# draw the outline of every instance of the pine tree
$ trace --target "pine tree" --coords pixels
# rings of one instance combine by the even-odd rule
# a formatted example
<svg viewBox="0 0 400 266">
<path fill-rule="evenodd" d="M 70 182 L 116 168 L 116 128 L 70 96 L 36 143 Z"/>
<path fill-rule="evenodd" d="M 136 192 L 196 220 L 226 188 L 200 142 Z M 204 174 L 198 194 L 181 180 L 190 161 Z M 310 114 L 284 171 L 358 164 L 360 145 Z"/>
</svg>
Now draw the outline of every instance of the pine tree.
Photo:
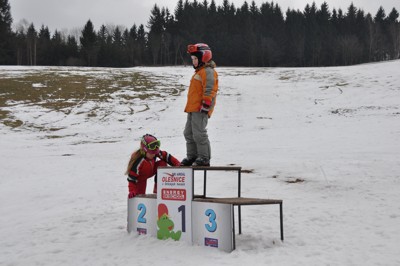
<svg viewBox="0 0 400 266">
<path fill-rule="evenodd" d="M 16 51 L 16 64 L 18 65 L 22 65 L 26 64 L 26 35 L 22 30 L 18 30 L 15 34 L 14 41 L 14 43 Z"/>
<path fill-rule="evenodd" d="M 97 34 L 97 47 L 98 45 L 97 62 L 98 66 L 102 66 L 103 67 L 108 66 L 112 66 L 111 50 L 111 46 L 108 41 L 110 34 L 108 30 L 105 25 L 101 25 L 100 29 Z"/>
<path fill-rule="evenodd" d="M 305 37 L 305 21 L 304 16 L 302 12 L 288 9 L 286 13 L 285 29 L 285 33 L 287 38 L 287 42 L 285 45 L 285 55 L 286 53 L 285 63 L 289 66 L 304 66 L 304 59 L 305 53 L 304 55 Z"/>
<path fill-rule="evenodd" d="M 255 66 L 255 58 L 251 56 L 251 49 L 256 42 L 255 37 L 252 26 L 251 20 L 251 16 L 248 3 L 245 1 L 240 8 L 237 9 L 235 16 L 235 24 L 233 24 L 233 30 L 231 30 L 231 37 L 233 40 L 232 49 L 236 50 L 235 56 L 230 59 L 230 64 L 234 65 L 243 64 L 246 66 Z"/>
<path fill-rule="evenodd" d="M 369 42 L 368 25 L 364 11 L 360 9 L 358 9 L 356 17 L 356 25 L 355 30 L 356 28 L 356 34 L 361 46 L 360 49 L 361 49 L 361 53 L 358 58 L 357 63 L 359 63 L 368 62 L 369 52 L 368 45 L 369 47 Z"/>
<path fill-rule="evenodd" d="M 212 53 L 218 55 L 219 62 L 220 62 L 226 65 L 233 65 L 235 61 L 235 57 L 237 56 L 237 52 L 235 50 L 238 45 L 240 36 L 238 34 L 234 35 L 235 29 L 236 15 L 236 10 L 233 4 L 230 4 L 228 0 L 224 0 L 222 6 L 218 6 L 217 10 L 217 14 L 218 18 L 216 22 L 215 28 L 218 33 L 218 38 L 214 40 L 213 46 L 215 46 Z M 201 40 L 201 34 L 198 38 Z M 195 38 L 192 42 L 196 42 Z"/>
<path fill-rule="evenodd" d="M 112 49 L 111 51 L 113 66 L 118 67 L 125 67 L 126 65 L 124 53 L 124 47 L 125 47 L 122 33 L 119 27 L 116 27 L 112 35 Z"/>
<path fill-rule="evenodd" d="M 314 1 L 311 7 L 308 3 L 304 9 L 305 23 L 305 58 L 305 62 L 306 66 L 313 66 L 318 64 L 316 58 L 318 47 L 320 40 L 318 34 L 317 13 L 317 9 Z"/>
<path fill-rule="evenodd" d="M 391 59 L 396 59 L 400 58 L 400 25 L 398 21 L 399 15 L 399 13 L 394 7 L 386 19 L 387 34 L 389 54 Z"/>
<path fill-rule="evenodd" d="M 10 5 L 7 0 L 0 0 L 0 64 L 11 64 L 13 60 L 12 37 L 13 37 L 11 29 L 12 19 L 10 9 Z"/>
<path fill-rule="evenodd" d="M 376 61 L 387 60 L 387 52 L 388 54 L 387 47 L 387 36 L 385 30 L 385 26 L 386 22 L 385 20 L 386 16 L 385 11 L 381 5 L 374 18 L 375 28 L 375 32 L 376 44 L 374 54 L 374 60 Z"/>
<path fill-rule="evenodd" d="M 76 66 L 81 65 L 81 63 L 79 59 L 79 50 L 77 41 L 75 37 L 73 36 L 68 36 L 66 46 L 66 55 L 68 56 L 66 61 L 66 65 L 69 66 Z"/>
<path fill-rule="evenodd" d="M 323 2 L 320 9 L 317 12 L 318 36 L 317 51 L 316 49 L 317 55 L 317 66 L 326 66 L 330 64 L 330 56 L 334 49 L 332 45 L 333 38 L 332 31 L 332 26 L 330 21 L 331 15 L 327 2 Z"/>
<path fill-rule="evenodd" d="M 149 29 L 148 42 L 153 60 L 153 65 L 155 65 L 159 63 L 159 59 L 162 45 L 164 30 L 164 18 L 159 7 L 158 7 L 156 3 L 151 11 L 151 15 L 147 26 Z"/>
<path fill-rule="evenodd" d="M 146 56 L 147 52 L 146 48 L 147 44 L 147 38 L 143 23 L 141 24 L 138 29 L 137 34 L 138 53 L 137 59 L 138 61 L 138 65 L 142 65 L 147 63 L 147 59 Z"/>
<path fill-rule="evenodd" d="M 10 10 L 10 5 L 8 1 L 9 0 L 0 0 L 0 64 L 11 64 L 13 60 L 12 37 L 13 37 L 11 28 L 12 22 L 12 18 Z"/>
<path fill-rule="evenodd" d="M 51 38 L 51 47 L 52 61 L 52 65 L 56 65 L 60 66 L 65 65 L 66 61 L 66 52 L 65 45 L 63 39 L 63 38 L 60 32 L 56 30 Z"/>
<path fill-rule="evenodd" d="M 375 31 L 375 27 L 372 16 L 368 13 L 365 19 L 368 31 L 367 33 L 368 37 L 368 47 L 367 45 L 368 53 L 368 62 L 369 62 L 373 61 L 375 48 L 376 44 Z"/>
<path fill-rule="evenodd" d="M 38 35 L 37 56 L 37 64 L 40 65 L 51 65 L 51 57 L 50 44 L 51 46 L 50 37 L 50 32 L 48 28 L 43 25 L 42 26 Z"/>
<path fill-rule="evenodd" d="M 262 3 L 259 9 L 253 0 L 250 4 L 246 1 L 238 8 L 228 0 L 224 0 L 218 7 L 214 0 L 179 0 L 172 15 L 167 8 L 153 5 L 146 31 L 143 25 L 133 27 L 129 29 L 118 27 L 105 27 L 103 24 L 97 34 L 90 19 L 86 24 L 75 36 L 64 36 L 57 30 L 51 38 L 48 28 L 43 25 L 37 33 L 33 24 L 26 23 L 13 32 L 11 28 L 11 19 L 9 0 L 0 0 L 0 64 L 63 65 L 112 66 L 116 67 L 152 64 L 177 64 L 189 62 L 185 46 L 190 43 L 205 42 L 212 48 L 214 57 L 220 65 L 262 66 L 310 66 L 343 65 L 400 58 L 400 32 L 399 13 L 394 7 L 387 17 L 384 10 L 381 6 L 376 15 L 366 14 L 352 3 L 346 10 L 346 14 L 340 9 L 333 9 L 332 14 L 326 1 L 318 9 L 314 3 L 307 4 L 303 11 L 287 9 L 285 17 L 278 4 L 271 2 Z M 79 37 L 80 46 L 77 41 Z"/>
<path fill-rule="evenodd" d="M 28 65 L 36 65 L 36 61 L 37 57 L 36 58 L 37 52 L 37 33 L 33 24 L 32 22 L 29 27 L 27 32 L 26 41 L 26 48 L 28 63 Z"/>
<path fill-rule="evenodd" d="M 98 50 L 97 41 L 97 37 L 92 23 L 89 19 L 81 33 L 80 41 L 82 48 L 82 52 L 84 57 L 86 61 L 86 65 L 89 66 L 96 66 L 96 59 Z"/>
<path fill-rule="evenodd" d="M 125 29 L 122 34 L 122 41 L 123 45 L 122 50 L 122 66 L 125 67 L 133 66 L 132 60 L 130 59 L 129 55 L 131 54 L 130 50 L 131 46 L 131 39 L 130 34 L 128 29 Z"/>
<path fill-rule="evenodd" d="M 2 35 L 5 34 L 10 34 L 11 32 L 12 18 L 10 10 L 11 9 L 8 0 L 0 0 L 0 33 L 2 37 L 7 35 Z"/>
<path fill-rule="evenodd" d="M 344 32 L 339 40 L 339 44 L 341 48 L 342 52 L 342 61 L 344 65 L 349 65 L 358 62 L 358 58 L 360 58 L 362 54 L 362 47 L 357 35 L 356 26 L 356 19 L 357 9 L 352 2 L 347 11 L 347 13 L 344 19 Z"/>
<path fill-rule="evenodd" d="M 135 55 L 137 47 L 137 28 L 135 24 L 129 29 L 129 32 L 127 28 L 124 32 L 123 37 L 125 45 L 125 50 L 126 62 L 128 66 L 134 66 L 135 64 Z"/>
<path fill-rule="evenodd" d="M 185 62 L 183 55 L 186 51 L 184 49 L 184 43 L 186 43 L 183 37 L 182 31 L 184 26 L 183 22 L 184 16 L 184 10 L 183 1 L 179 0 L 175 9 L 174 14 L 174 18 L 171 20 L 169 20 L 166 26 L 166 31 L 170 34 L 172 39 L 171 42 L 171 50 L 173 53 L 172 64 L 177 65 L 179 62 L 184 64 Z"/>
<path fill-rule="evenodd" d="M 207 30 L 206 30 L 204 38 L 208 43 L 207 44 L 211 46 L 214 51 L 218 52 L 218 50 L 216 46 L 215 47 L 216 40 L 218 40 L 220 32 L 218 31 L 216 26 L 218 23 L 217 8 L 214 0 L 211 0 L 210 4 L 208 5 L 207 12 L 207 17 L 205 21 L 205 26 Z M 220 56 L 216 56 L 218 62 Z"/>
</svg>

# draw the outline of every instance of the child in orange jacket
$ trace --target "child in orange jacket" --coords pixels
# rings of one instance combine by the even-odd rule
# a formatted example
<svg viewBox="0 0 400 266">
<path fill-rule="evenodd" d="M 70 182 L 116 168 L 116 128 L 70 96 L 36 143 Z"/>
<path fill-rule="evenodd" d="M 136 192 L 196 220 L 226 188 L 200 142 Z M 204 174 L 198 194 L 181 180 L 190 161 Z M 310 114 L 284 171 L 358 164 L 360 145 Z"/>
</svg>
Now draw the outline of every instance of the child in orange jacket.
<svg viewBox="0 0 400 266">
<path fill-rule="evenodd" d="M 188 94 L 187 103 L 184 111 L 188 113 L 184 133 L 186 143 L 187 157 L 183 159 L 181 164 L 185 166 L 195 165 L 200 166 L 209 166 L 211 157 L 211 149 L 206 127 L 215 107 L 218 88 L 218 75 L 215 69 L 215 64 L 212 60 L 212 52 L 208 45 L 203 43 L 199 43 L 194 45 L 188 45 L 187 51 L 191 56 L 192 61 L 195 72 L 191 79 Z"/>
<path fill-rule="evenodd" d="M 129 161 L 126 173 L 128 176 L 128 185 L 129 191 L 128 198 L 132 198 L 139 194 L 145 194 L 147 184 L 147 180 L 153 176 L 155 176 L 155 181 L 153 191 L 153 193 L 157 193 L 157 168 L 160 166 L 168 166 L 166 165 L 176 166 L 180 166 L 180 161 L 165 151 L 160 151 L 160 141 L 155 137 L 149 134 L 145 134 L 141 139 L 140 148 L 134 152 L 133 152 Z"/>
</svg>

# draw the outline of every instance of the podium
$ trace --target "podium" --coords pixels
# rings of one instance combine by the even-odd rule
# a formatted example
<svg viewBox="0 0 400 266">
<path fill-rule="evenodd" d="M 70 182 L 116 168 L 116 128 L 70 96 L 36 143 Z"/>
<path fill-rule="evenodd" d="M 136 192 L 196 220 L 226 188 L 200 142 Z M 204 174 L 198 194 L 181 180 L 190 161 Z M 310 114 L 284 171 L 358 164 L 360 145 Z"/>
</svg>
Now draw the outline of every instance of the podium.
<svg viewBox="0 0 400 266">
<path fill-rule="evenodd" d="M 246 205 L 276 204 L 280 205 L 280 222 L 281 238 L 283 242 L 283 221 L 282 200 L 247 198 L 242 198 L 240 193 L 241 181 L 241 167 L 159 167 L 157 173 L 158 184 L 157 189 L 157 194 L 140 195 L 128 200 L 128 223 L 127 228 L 128 232 L 136 232 L 143 235 L 149 235 L 162 240 L 171 239 L 177 241 L 182 241 L 192 244 L 211 247 L 230 252 L 236 248 L 235 237 L 235 206 L 238 210 L 238 218 L 239 234 L 241 234 L 241 216 L 240 207 Z M 206 196 L 207 171 L 238 171 L 238 198 L 211 198 Z M 194 195 L 195 171 L 204 171 L 204 181 L 203 195 Z"/>
</svg>

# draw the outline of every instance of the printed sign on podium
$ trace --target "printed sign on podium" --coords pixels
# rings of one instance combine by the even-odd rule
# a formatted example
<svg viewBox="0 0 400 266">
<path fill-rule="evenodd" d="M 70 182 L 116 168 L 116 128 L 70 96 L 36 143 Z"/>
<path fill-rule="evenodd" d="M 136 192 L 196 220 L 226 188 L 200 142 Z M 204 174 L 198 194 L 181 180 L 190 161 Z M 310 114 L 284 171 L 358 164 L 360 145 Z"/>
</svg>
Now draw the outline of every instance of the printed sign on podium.
<svg viewBox="0 0 400 266">
<path fill-rule="evenodd" d="M 198 245 L 211 247 L 220 249 L 225 251 L 230 252 L 234 249 L 233 240 L 233 212 L 231 204 L 225 204 L 205 202 L 198 202 L 194 201 L 192 205 L 193 239 L 193 243 Z"/>
<path fill-rule="evenodd" d="M 156 219 L 157 215 L 156 208 L 157 202 L 156 198 L 143 197 L 139 196 L 129 199 L 128 200 L 128 224 L 127 229 L 129 233 L 132 231 L 142 235 L 149 235 L 155 237 L 157 236 L 157 230 Z"/>
<path fill-rule="evenodd" d="M 193 173 L 191 168 L 173 167 L 159 167 L 157 173 L 157 179 L 158 183 L 157 188 L 157 239 L 172 239 L 178 241 L 184 241 L 192 243 L 192 231 L 191 220 L 192 210 L 191 210 L 193 195 Z"/>
</svg>

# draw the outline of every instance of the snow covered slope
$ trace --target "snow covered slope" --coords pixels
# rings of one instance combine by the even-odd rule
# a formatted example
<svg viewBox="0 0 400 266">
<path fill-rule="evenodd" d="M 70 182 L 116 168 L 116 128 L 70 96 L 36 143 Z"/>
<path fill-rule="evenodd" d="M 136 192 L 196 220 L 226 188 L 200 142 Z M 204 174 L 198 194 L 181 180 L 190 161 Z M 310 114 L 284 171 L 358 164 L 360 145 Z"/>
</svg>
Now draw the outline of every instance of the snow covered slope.
<svg viewBox="0 0 400 266">
<path fill-rule="evenodd" d="M 212 165 L 238 165 L 249 171 L 243 175 L 242 196 L 283 199 L 285 242 L 280 242 L 278 209 L 273 206 L 250 206 L 242 209 L 243 234 L 236 238 L 237 250 L 228 254 L 217 250 L 139 236 L 126 233 L 126 208 L 127 184 L 124 172 L 130 153 L 139 146 L 139 137 L 146 133 L 154 134 L 161 140 L 163 148 L 181 159 L 185 156 L 185 142 L 182 134 L 186 117 L 183 112 L 187 88 L 193 69 L 189 67 L 144 67 L 129 69 L 90 68 L 0 67 L 0 84 L 12 78 L 23 79 L 31 75 L 70 75 L 90 77 L 94 80 L 120 78 L 137 72 L 156 84 L 145 93 L 134 84 L 107 90 L 93 98 L 84 96 L 61 109 L 47 107 L 46 94 L 41 99 L 43 104 L 20 100 L 6 101 L 0 111 L 14 121 L 13 128 L 0 123 L 0 265 L 7 265 L 287 265 L 400 265 L 398 247 L 400 232 L 400 61 L 389 62 L 345 67 L 317 68 L 218 68 L 220 89 L 214 114 L 209 121 L 209 134 L 212 145 Z M 235 196 L 236 183 L 230 174 L 220 173 L 209 178 L 209 196 Z M 46 89 L 46 81 L 32 81 L 32 90 L 39 93 Z"/>
</svg>

